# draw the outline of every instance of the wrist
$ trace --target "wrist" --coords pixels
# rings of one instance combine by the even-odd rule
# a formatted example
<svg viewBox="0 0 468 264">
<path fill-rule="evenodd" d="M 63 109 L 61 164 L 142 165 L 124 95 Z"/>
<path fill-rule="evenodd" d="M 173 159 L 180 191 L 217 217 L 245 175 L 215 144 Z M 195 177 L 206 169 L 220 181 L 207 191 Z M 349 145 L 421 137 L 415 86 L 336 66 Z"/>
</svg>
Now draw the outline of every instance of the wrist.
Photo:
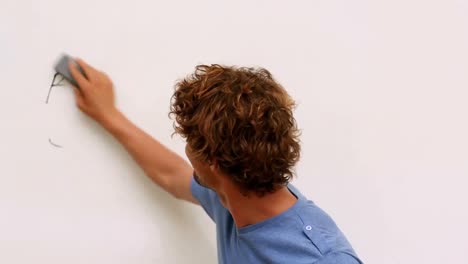
<svg viewBox="0 0 468 264">
<path fill-rule="evenodd" d="M 98 123 L 99 123 L 107 130 L 112 133 L 114 131 L 120 126 L 119 124 L 125 119 L 124 115 L 117 109 L 113 109 L 113 110 L 107 113 L 106 115 L 99 119 Z"/>
</svg>

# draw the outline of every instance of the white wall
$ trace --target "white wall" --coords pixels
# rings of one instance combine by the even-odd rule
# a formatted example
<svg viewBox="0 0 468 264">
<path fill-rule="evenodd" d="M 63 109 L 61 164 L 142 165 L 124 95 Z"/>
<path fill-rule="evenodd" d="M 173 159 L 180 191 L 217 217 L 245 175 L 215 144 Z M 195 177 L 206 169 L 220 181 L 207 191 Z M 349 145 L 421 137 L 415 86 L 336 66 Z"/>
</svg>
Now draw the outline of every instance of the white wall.
<svg viewBox="0 0 468 264">
<path fill-rule="evenodd" d="M 115 82 L 118 105 L 132 120 L 182 155 L 184 143 L 178 136 L 171 139 L 172 123 L 167 117 L 174 82 L 192 71 L 195 65 L 201 63 L 219 63 L 267 67 L 299 103 L 295 116 L 302 130 L 303 154 L 297 168 L 298 178 L 294 182 L 305 194 L 332 215 L 365 263 L 467 263 L 467 210 L 468 142 L 467 138 L 468 2 L 459 0 L 353 1 L 99 1 L 26 1 L 0 0 L 0 54 L 1 122 L 0 155 L 4 172 L 0 175 L 0 263 L 216 263 L 215 227 L 199 208 L 174 200 L 149 181 L 120 146 L 103 130 L 77 110 L 70 87 L 55 87 L 48 105 L 45 100 L 53 73 L 52 64 L 62 51 L 79 56 L 107 72 Z M 58 149 L 49 143 L 48 138 L 64 147 Z"/>
</svg>

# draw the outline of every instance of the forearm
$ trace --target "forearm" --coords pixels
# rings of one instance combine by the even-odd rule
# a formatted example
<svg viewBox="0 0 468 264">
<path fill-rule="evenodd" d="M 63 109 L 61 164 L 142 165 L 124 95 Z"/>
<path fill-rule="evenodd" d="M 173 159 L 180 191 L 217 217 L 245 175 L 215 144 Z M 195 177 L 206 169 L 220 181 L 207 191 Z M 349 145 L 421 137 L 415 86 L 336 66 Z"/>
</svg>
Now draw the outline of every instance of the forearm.
<svg viewBox="0 0 468 264">
<path fill-rule="evenodd" d="M 193 169 L 182 157 L 170 150 L 162 144 L 139 128 L 130 121 L 121 112 L 117 111 L 106 120 L 99 123 L 119 141 L 148 176 L 161 187 L 176 197 L 181 198 L 178 193 L 177 182 L 183 181 L 188 182 L 187 179 L 181 179 L 181 177 L 188 178 L 192 173 Z"/>
</svg>

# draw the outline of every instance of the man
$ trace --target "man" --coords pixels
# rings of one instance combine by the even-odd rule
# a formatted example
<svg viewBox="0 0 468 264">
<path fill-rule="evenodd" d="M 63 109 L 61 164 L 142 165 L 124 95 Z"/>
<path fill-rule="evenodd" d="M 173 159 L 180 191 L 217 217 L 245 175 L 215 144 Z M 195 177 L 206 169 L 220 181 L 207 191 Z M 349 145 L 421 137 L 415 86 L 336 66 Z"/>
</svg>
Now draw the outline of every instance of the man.
<svg viewBox="0 0 468 264">
<path fill-rule="evenodd" d="M 292 169 L 299 158 L 300 148 L 296 123 L 292 113 L 294 102 L 280 85 L 276 83 L 269 72 L 264 69 L 226 67 L 218 65 L 199 65 L 191 76 L 177 83 L 171 102 L 171 113 L 176 119 L 175 131 L 187 140 L 186 154 L 192 166 L 129 121 L 115 106 L 112 81 L 103 73 L 78 58 L 77 63 L 83 68 L 86 78 L 70 63 L 70 70 L 80 89 L 75 89 L 77 107 L 107 129 L 122 144 L 148 176 L 165 190 L 177 198 L 201 205 L 216 224 L 219 263 L 247 264 L 252 263 L 312 263 L 319 264 L 332 263 L 355 264 L 362 263 L 342 233 L 331 218 L 311 201 L 307 200 L 295 187 L 288 183 L 292 177 Z"/>
</svg>

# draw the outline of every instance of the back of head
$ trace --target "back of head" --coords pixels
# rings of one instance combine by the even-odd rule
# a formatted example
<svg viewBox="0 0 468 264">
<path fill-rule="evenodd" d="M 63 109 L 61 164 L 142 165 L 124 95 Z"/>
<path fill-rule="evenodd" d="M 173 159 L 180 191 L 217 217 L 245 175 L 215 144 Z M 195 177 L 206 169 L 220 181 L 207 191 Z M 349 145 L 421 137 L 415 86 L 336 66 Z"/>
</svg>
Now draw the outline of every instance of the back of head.
<svg viewBox="0 0 468 264">
<path fill-rule="evenodd" d="M 210 163 L 215 160 L 220 169 L 230 177 L 245 193 L 253 192 L 260 196 L 272 192 L 288 183 L 293 175 L 293 168 L 300 155 L 299 134 L 293 114 L 294 103 L 283 87 L 274 80 L 269 72 L 262 68 L 229 67 L 216 65 L 199 65 L 193 74 L 177 83 L 171 102 L 171 113 L 175 118 L 175 132 L 185 138 L 196 159 L 203 162 Z"/>
</svg>

